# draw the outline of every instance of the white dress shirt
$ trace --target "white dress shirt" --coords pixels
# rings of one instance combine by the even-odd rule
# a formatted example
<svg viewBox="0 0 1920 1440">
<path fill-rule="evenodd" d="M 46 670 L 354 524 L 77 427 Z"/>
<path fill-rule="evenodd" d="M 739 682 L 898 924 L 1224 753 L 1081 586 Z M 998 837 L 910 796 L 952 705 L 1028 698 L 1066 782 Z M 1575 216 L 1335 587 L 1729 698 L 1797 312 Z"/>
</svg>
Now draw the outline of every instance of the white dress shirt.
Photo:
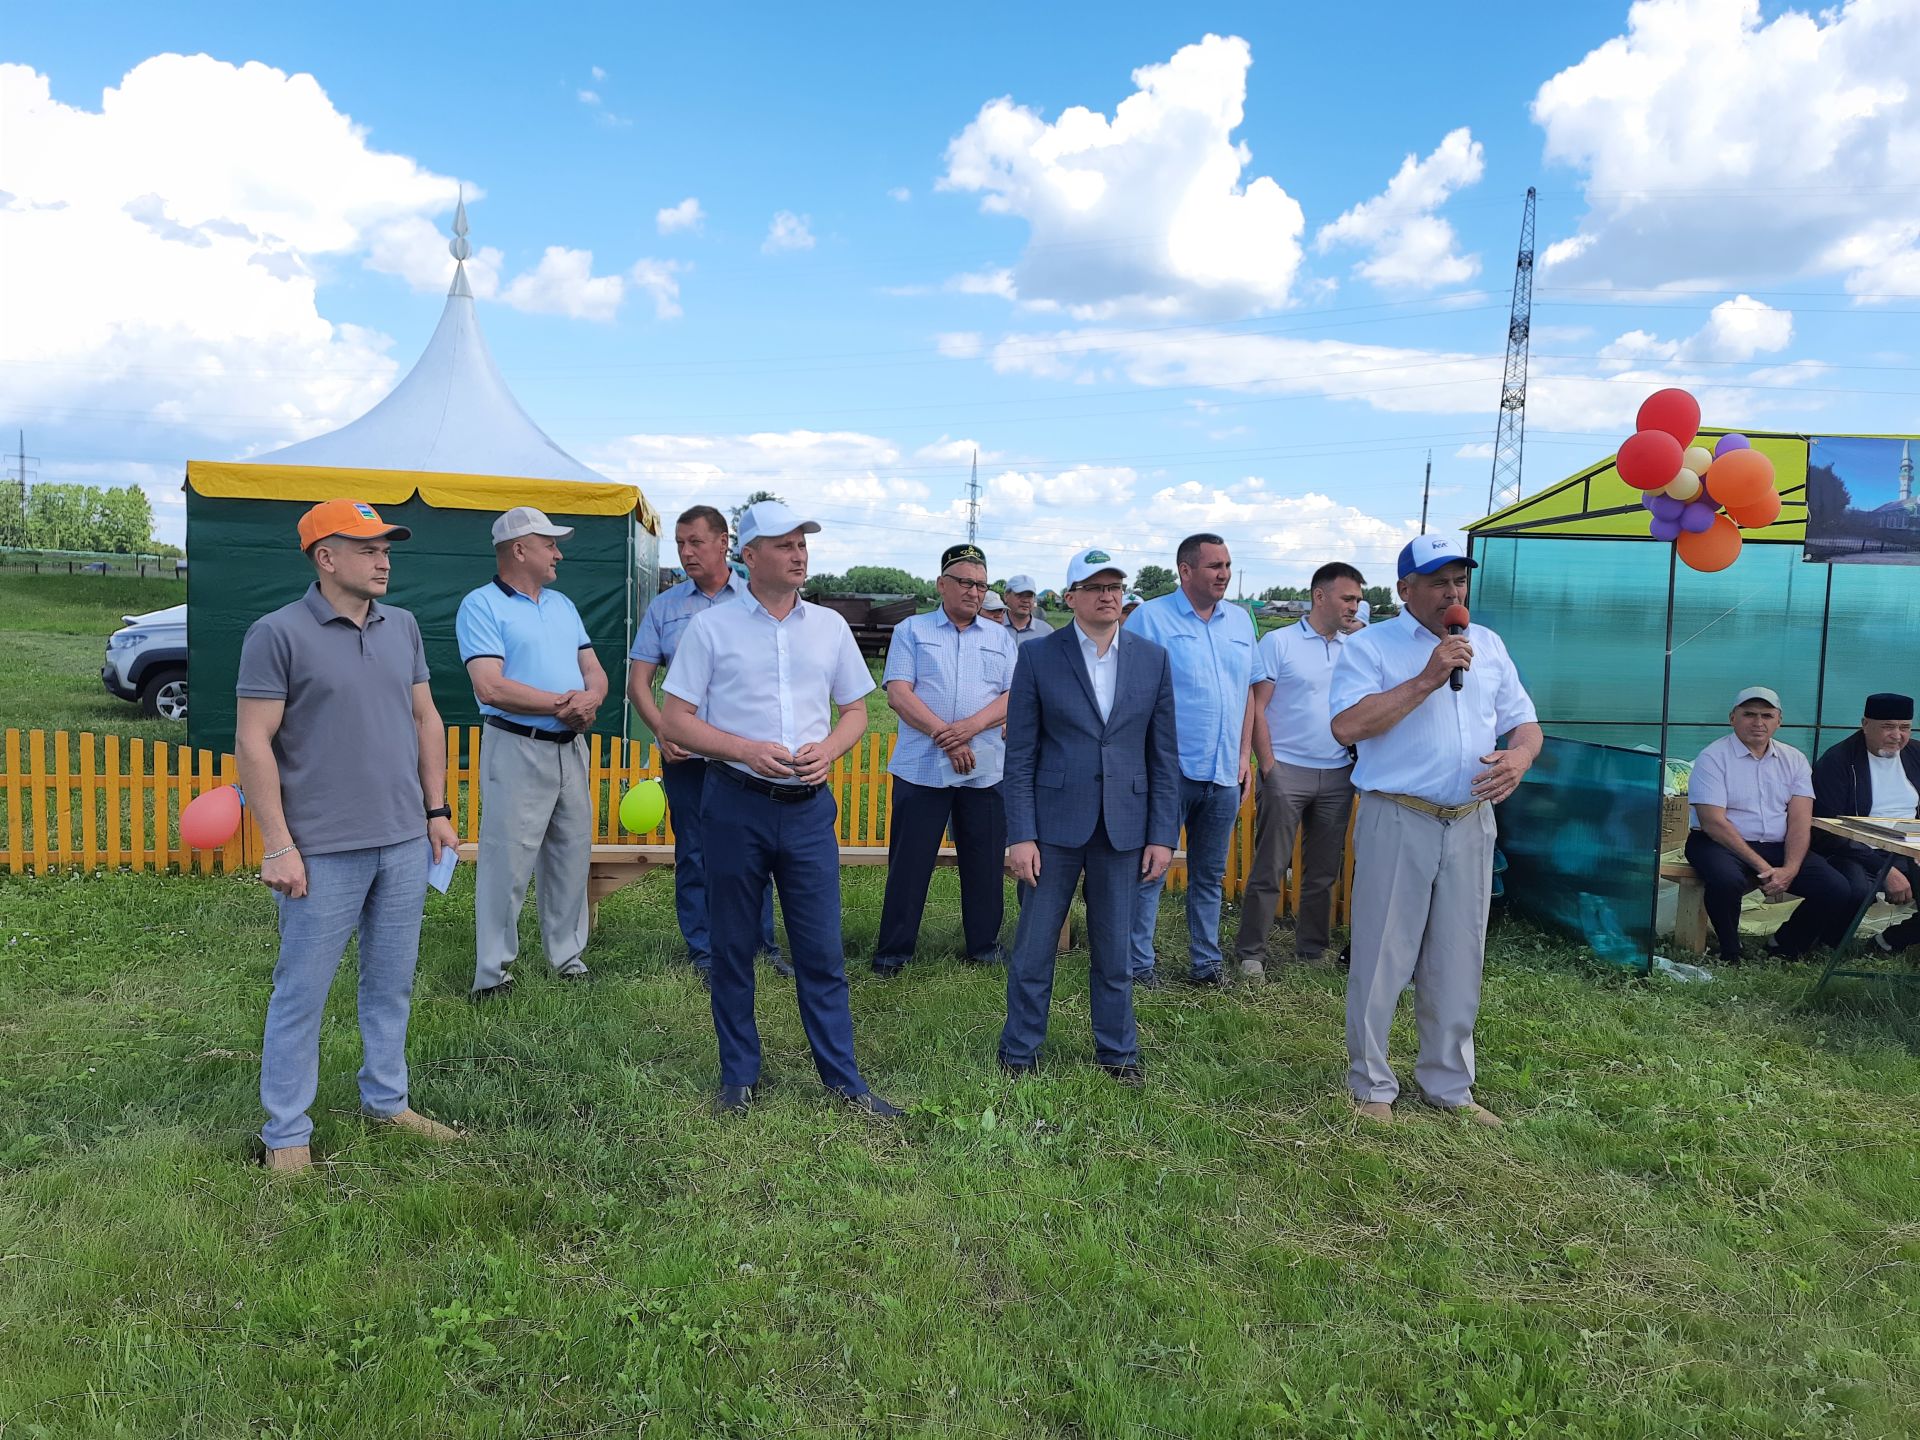
<svg viewBox="0 0 1920 1440">
<path fill-rule="evenodd" d="M 1111 635 L 1105 655 L 1100 654 L 1095 643 L 1076 621 L 1074 627 L 1079 645 L 1093 689 L 1098 711 L 1103 723 L 1109 718 L 1116 692 L 1118 651 L 1120 642 L 1118 629 Z"/>
<path fill-rule="evenodd" d="M 1340 631 L 1327 638 L 1314 629 L 1310 619 L 1304 618 L 1292 625 L 1272 630 L 1260 641 L 1255 662 L 1254 680 L 1273 682 L 1274 688 L 1265 711 L 1272 761 L 1312 770 L 1344 768 L 1353 762 L 1347 750 L 1334 739 L 1331 731 L 1330 690 L 1334 670 L 1346 638 Z"/>
<path fill-rule="evenodd" d="M 1471 801 L 1473 777 L 1486 767 L 1482 757 L 1494 752 L 1498 738 L 1536 719 L 1535 708 L 1499 635 L 1476 623 L 1466 633 L 1475 654 L 1458 693 L 1444 683 L 1390 729 L 1377 737 L 1360 741 L 1353 782 L 1357 789 L 1407 794 L 1447 807 Z M 1424 669 L 1440 639 L 1404 609 L 1395 617 L 1344 638 L 1330 685 L 1329 717 L 1337 716 L 1369 696 L 1382 693 L 1414 678 Z"/>
<path fill-rule="evenodd" d="M 1800 751 L 1775 739 L 1763 754 L 1755 757 L 1739 737 L 1730 733 L 1711 743 L 1694 762 L 1689 781 L 1689 799 L 1694 803 L 1722 807 L 1737 833 L 1748 842 L 1774 842 L 1785 840 L 1788 802 L 1793 797 L 1814 798 L 1810 763 Z M 1701 828 L 1697 809 L 1690 812 L 1693 828 Z"/>
<path fill-rule="evenodd" d="M 776 741 L 791 751 L 826 740 L 833 726 L 831 701 L 845 707 L 862 700 L 875 686 L 846 620 L 834 611 L 798 600 L 784 620 L 775 620 L 749 590 L 743 589 L 738 602 L 716 606 L 696 615 L 681 638 L 663 690 L 694 705 L 702 719 L 724 732 L 757 741 Z M 746 763 L 730 761 L 737 770 L 757 774 Z"/>
<path fill-rule="evenodd" d="M 1915 819 L 1920 799 L 1908 778 L 1900 754 L 1884 757 L 1869 753 L 1872 804 L 1870 815 L 1877 818 Z"/>
</svg>

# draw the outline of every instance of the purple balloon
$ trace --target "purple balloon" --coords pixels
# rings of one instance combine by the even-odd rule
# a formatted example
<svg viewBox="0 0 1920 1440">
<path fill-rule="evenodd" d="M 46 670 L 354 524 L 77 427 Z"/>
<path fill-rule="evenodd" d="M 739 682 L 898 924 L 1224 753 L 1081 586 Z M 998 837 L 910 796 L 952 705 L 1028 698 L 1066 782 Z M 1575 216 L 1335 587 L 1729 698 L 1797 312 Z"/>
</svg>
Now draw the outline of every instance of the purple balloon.
<svg viewBox="0 0 1920 1440">
<path fill-rule="evenodd" d="M 1646 492 L 1645 506 L 1660 520 L 1679 521 L 1688 503 L 1658 492 Z"/>
<path fill-rule="evenodd" d="M 1712 502 L 1690 502 L 1685 505 L 1679 519 L 1680 528 L 1690 533 L 1703 533 L 1713 527 L 1717 511 Z"/>
<path fill-rule="evenodd" d="M 1736 433 L 1731 433 L 1721 437 L 1716 444 L 1712 454 L 1717 458 L 1731 451 L 1751 448 L 1751 444 L 1747 437 Z"/>
<path fill-rule="evenodd" d="M 1681 531 L 1681 526 L 1679 520 L 1666 520 L 1656 517 L 1651 520 L 1649 531 L 1651 538 L 1662 541 L 1676 541 Z"/>
</svg>

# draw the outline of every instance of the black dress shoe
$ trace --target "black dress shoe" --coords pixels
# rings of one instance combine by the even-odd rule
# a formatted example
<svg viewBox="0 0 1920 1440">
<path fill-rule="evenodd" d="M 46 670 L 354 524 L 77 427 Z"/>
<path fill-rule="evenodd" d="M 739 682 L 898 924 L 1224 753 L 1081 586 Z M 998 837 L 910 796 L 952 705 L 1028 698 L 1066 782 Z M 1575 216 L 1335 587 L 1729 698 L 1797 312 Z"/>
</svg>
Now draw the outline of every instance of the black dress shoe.
<svg viewBox="0 0 1920 1440">
<path fill-rule="evenodd" d="M 472 1002 L 477 1004 L 505 998 L 511 993 L 515 983 L 513 977 L 509 975 L 493 986 L 486 987 L 472 991 L 469 997 Z"/>
<path fill-rule="evenodd" d="M 769 951 L 763 953 L 774 972 L 783 978 L 792 979 L 796 975 L 793 966 L 778 952 Z"/>
<path fill-rule="evenodd" d="M 900 964 L 886 964 L 875 960 L 871 967 L 874 975 L 884 980 L 896 979 L 902 972 L 904 966 Z"/>
<path fill-rule="evenodd" d="M 557 978 L 565 982 L 576 984 L 592 984 L 594 977 L 594 972 L 584 968 L 576 971 L 562 972 Z"/>
<path fill-rule="evenodd" d="M 1109 1064 L 1103 1062 L 1100 1067 L 1110 1078 L 1122 1085 L 1137 1087 L 1144 1084 L 1144 1067 L 1141 1063 Z"/>
<path fill-rule="evenodd" d="M 1009 1078 L 1017 1079 L 1035 1074 L 1038 1068 L 1036 1062 L 1012 1062 L 1002 1058 L 997 1062 L 1002 1073 Z"/>
<path fill-rule="evenodd" d="M 754 1087 L 722 1084 L 717 1090 L 713 1102 L 713 1113 L 718 1116 L 732 1115 L 743 1116 L 747 1114 L 756 1097 Z"/>
<path fill-rule="evenodd" d="M 997 945 L 988 951 L 977 955 L 969 955 L 964 958 L 964 962 L 971 965 L 987 966 L 991 965 L 995 966 L 1005 964 L 1004 948 Z"/>
<path fill-rule="evenodd" d="M 1224 983 L 1221 971 L 1217 969 L 1197 974 L 1189 973 L 1182 976 L 1183 983 L 1195 988 L 1222 988 Z"/>
<path fill-rule="evenodd" d="M 848 1095 L 841 1097 L 853 1108 L 873 1118 L 889 1119 L 903 1117 L 907 1112 L 903 1109 L 894 1105 L 873 1091 L 867 1091 L 857 1095 Z"/>
<path fill-rule="evenodd" d="M 1156 991 L 1164 988 L 1164 981 L 1156 970 L 1149 970 L 1131 977 L 1132 988 L 1152 991 Z"/>
</svg>

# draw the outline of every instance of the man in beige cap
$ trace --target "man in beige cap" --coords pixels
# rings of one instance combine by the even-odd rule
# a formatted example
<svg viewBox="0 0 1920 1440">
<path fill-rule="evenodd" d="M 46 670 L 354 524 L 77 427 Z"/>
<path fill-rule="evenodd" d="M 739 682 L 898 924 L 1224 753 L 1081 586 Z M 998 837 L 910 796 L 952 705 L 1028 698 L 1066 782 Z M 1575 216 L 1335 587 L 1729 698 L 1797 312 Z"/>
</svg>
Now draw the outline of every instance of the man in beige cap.
<svg viewBox="0 0 1920 1440">
<path fill-rule="evenodd" d="M 481 814 L 476 889 L 476 969 L 471 994 L 477 1000 L 504 996 L 514 983 L 510 967 L 518 952 L 518 920 L 529 881 L 537 875 L 539 917 L 548 964 L 561 979 L 583 981 L 589 974 L 581 956 L 588 937 L 588 880 L 592 836 L 587 749 L 579 737 L 592 726 L 609 684 L 574 604 L 552 586 L 562 557 L 559 542 L 574 534 L 531 506 L 519 506 L 498 517 L 492 528 L 497 574 L 463 599 L 456 622 L 457 642 L 487 728 L 481 755 Z"/>
</svg>

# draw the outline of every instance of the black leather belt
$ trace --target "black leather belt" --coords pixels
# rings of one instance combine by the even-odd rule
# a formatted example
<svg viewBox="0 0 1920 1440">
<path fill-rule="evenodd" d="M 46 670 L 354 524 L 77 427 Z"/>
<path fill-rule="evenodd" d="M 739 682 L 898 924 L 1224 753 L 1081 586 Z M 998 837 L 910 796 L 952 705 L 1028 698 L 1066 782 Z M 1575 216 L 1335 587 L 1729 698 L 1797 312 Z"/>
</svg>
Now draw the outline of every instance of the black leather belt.
<svg viewBox="0 0 1920 1440">
<path fill-rule="evenodd" d="M 754 775 L 748 774 L 725 762 L 717 761 L 709 766 L 709 772 L 738 787 L 767 797 L 780 803 L 795 804 L 808 800 L 825 787 L 817 785 L 778 784 Z"/>
<path fill-rule="evenodd" d="M 525 738 L 560 744 L 571 743 L 578 735 L 571 730 L 557 732 L 519 724 L 497 716 L 488 716 L 485 723 L 489 726 Z"/>
</svg>

